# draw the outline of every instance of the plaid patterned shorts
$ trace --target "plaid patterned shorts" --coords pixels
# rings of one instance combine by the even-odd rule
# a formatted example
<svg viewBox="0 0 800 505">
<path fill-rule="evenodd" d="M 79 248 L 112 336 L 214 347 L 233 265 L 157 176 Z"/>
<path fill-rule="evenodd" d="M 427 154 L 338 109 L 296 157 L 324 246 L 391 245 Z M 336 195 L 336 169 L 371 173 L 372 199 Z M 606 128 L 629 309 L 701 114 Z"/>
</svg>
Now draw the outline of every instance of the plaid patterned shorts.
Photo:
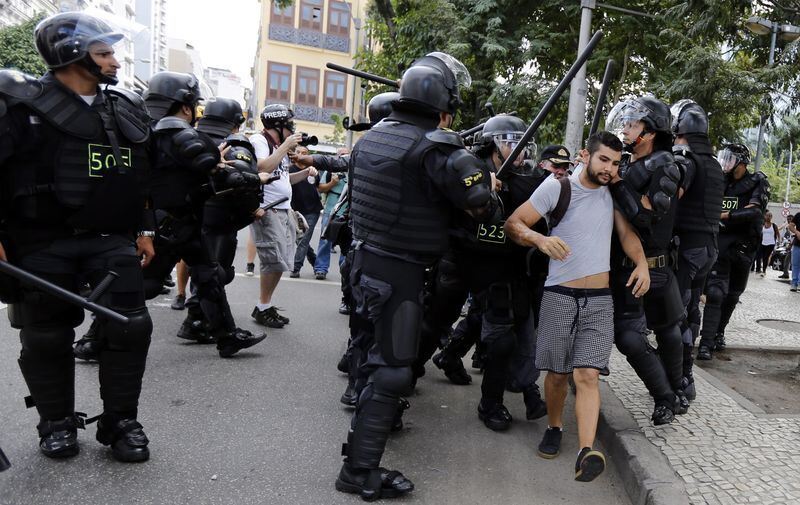
<svg viewBox="0 0 800 505">
<path fill-rule="evenodd" d="M 536 352 L 536 367 L 541 370 L 546 370 L 568 375 L 575 368 L 593 368 L 606 372 L 614 340 L 614 318 L 613 303 L 610 289 L 579 289 L 560 286 L 551 286 L 545 288 L 541 305 Z"/>
</svg>

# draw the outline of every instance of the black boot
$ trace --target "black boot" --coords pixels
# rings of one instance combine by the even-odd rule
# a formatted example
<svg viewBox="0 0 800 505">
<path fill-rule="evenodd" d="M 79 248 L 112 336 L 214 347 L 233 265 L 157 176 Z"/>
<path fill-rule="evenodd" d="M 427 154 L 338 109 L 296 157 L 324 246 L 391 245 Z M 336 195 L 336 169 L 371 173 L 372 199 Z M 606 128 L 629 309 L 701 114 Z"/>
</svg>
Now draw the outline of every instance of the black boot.
<svg viewBox="0 0 800 505">
<path fill-rule="evenodd" d="M 510 413 L 505 406 L 501 403 L 485 404 L 482 399 L 478 407 L 478 416 L 481 421 L 483 421 L 486 427 L 494 431 L 504 431 L 509 428 L 513 419 Z"/>
<path fill-rule="evenodd" d="M 687 399 L 690 403 L 696 399 L 696 389 L 694 380 L 691 372 L 688 376 L 683 378 L 682 388 Z"/>
<path fill-rule="evenodd" d="M 346 351 L 341 357 L 337 365 L 337 370 L 345 374 L 349 374 L 349 356 Z"/>
<path fill-rule="evenodd" d="M 100 346 L 100 342 L 97 335 L 97 328 L 98 324 L 96 320 L 92 322 L 92 323 L 84 336 L 76 342 L 73 349 L 73 353 L 76 358 L 87 361 L 97 362 L 99 358 Z"/>
<path fill-rule="evenodd" d="M 395 471 L 390 471 L 382 467 L 375 469 L 356 469 L 345 463 L 342 467 L 335 484 L 336 489 L 341 492 L 359 494 L 364 501 L 372 501 L 382 498 L 395 498 L 413 491 L 414 487 L 413 483 L 399 472 Z"/>
<path fill-rule="evenodd" d="M 402 418 L 404 411 L 410 409 L 410 402 L 406 399 L 401 397 L 399 400 L 397 409 L 391 430 L 393 432 L 401 431 L 404 425 Z"/>
<path fill-rule="evenodd" d="M 209 330 L 203 319 L 195 319 L 190 313 L 182 324 L 176 336 L 179 338 L 194 341 L 200 344 L 211 344 L 217 342 Z"/>
<path fill-rule="evenodd" d="M 715 339 L 714 347 L 714 351 L 724 351 L 726 347 L 726 341 L 724 333 L 721 332 L 716 334 Z"/>
<path fill-rule="evenodd" d="M 348 383 L 345 391 L 340 398 L 340 402 L 345 405 L 351 407 L 356 407 L 358 399 L 358 395 L 355 388 L 355 380 L 352 378 L 348 378 Z"/>
<path fill-rule="evenodd" d="M 701 344 L 698 349 L 697 360 L 704 361 L 711 360 L 713 357 L 712 351 L 710 347 L 706 345 Z"/>
<path fill-rule="evenodd" d="M 96 440 L 102 444 L 111 446 L 113 457 L 122 462 L 143 462 L 149 460 L 148 438 L 144 433 L 141 425 L 133 418 L 121 418 L 105 414 L 99 419 Z"/>
<path fill-rule="evenodd" d="M 226 358 L 232 356 L 239 351 L 253 346 L 266 339 L 266 333 L 261 333 L 258 335 L 254 335 L 249 331 L 238 328 L 232 331 L 219 333 L 214 335 L 217 342 L 217 347 L 220 357 Z"/>
<path fill-rule="evenodd" d="M 433 362 L 439 369 L 443 370 L 446 376 L 453 384 L 460 385 L 469 385 L 472 381 L 471 377 L 464 367 L 462 360 L 458 357 L 450 356 L 443 351 L 435 355 L 432 359 Z"/>
<path fill-rule="evenodd" d="M 77 437 L 77 431 L 78 427 L 82 427 L 82 422 L 74 415 L 58 420 L 42 420 L 37 427 L 40 438 L 40 450 L 46 456 L 52 458 L 66 458 L 76 456 L 79 452 L 79 447 Z"/>
<path fill-rule="evenodd" d="M 672 423 L 680 408 L 680 402 L 678 396 L 674 396 L 671 400 L 662 399 L 656 400 L 653 413 L 651 417 L 653 424 L 657 426 Z"/>
<path fill-rule="evenodd" d="M 526 406 L 526 419 L 531 420 L 539 419 L 547 414 L 546 403 L 542 400 L 538 386 L 535 384 L 524 390 L 523 393 L 524 402 Z"/>
</svg>

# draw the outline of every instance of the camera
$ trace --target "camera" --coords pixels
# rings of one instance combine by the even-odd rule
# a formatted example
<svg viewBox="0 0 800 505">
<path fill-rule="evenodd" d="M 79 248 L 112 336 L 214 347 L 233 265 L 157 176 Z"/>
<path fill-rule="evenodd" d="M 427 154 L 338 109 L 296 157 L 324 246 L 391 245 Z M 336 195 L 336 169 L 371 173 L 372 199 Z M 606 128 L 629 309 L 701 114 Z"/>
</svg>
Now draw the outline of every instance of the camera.
<svg viewBox="0 0 800 505">
<path fill-rule="evenodd" d="M 301 146 L 317 145 L 318 143 L 318 138 L 315 136 L 310 136 L 306 133 L 301 133 L 301 141 L 297 144 Z"/>
</svg>

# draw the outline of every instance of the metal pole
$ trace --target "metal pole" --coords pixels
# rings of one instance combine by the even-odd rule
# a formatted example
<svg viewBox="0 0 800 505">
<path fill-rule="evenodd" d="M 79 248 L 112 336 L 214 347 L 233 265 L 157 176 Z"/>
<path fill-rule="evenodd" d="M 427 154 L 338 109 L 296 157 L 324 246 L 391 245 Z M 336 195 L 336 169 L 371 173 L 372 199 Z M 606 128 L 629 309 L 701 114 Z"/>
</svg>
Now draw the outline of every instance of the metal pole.
<svg viewBox="0 0 800 505">
<path fill-rule="evenodd" d="M 584 65 L 602 38 L 604 33 L 599 29 L 592 37 L 587 44 L 583 52 L 581 53 L 546 101 L 533 121 L 528 127 L 525 133 L 511 153 L 506 159 L 496 173 L 499 178 L 501 172 L 510 166 L 522 152 L 525 148 L 527 144 L 532 138 L 548 114 L 560 98 L 570 82 L 574 79 L 580 67 Z"/>
<path fill-rule="evenodd" d="M 788 166 L 787 171 L 786 191 L 784 202 L 790 202 L 789 196 L 790 194 L 790 178 L 792 170 L 793 160 L 793 145 L 790 140 L 790 149 Z"/>
<path fill-rule="evenodd" d="M 589 133 L 590 136 L 596 132 L 599 126 L 599 124 L 603 111 L 610 82 L 613 77 L 615 64 L 613 59 L 609 59 L 605 70 L 600 91 L 598 97 Z"/>
<path fill-rule="evenodd" d="M 358 76 L 353 76 L 350 100 L 350 116 L 352 121 L 356 122 L 355 113 L 356 90 L 359 86 Z M 354 18 L 353 22 L 356 33 L 356 53 L 360 47 L 361 25 L 361 21 L 360 18 Z M 349 128 L 346 132 L 346 146 L 348 150 L 352 149 L 353 143 L 353 133 Z"/>
<path fill-rule="evenodd" d="M 585 123 L 586 104 L 587 96 L 586 67 L 585 63 L 579 70 L 570 87 L 568 114 L 565 135 L 565 145 L 569 151 L 573 153 L 577 152 L 581 145 Z M 582 53 L 587 44 L 590 37 L 592 14 L 593 10 L 596 6 L 595 0 L 581 0 L 582 13 L 578 46 L 578 56 Z"/>
<path fill-rule="evenodd" d="M 755 164 L 755 170 L 758 171 L 760 170 L 763 147 L 763 141 L 765 130 L 765 124 L 766 118 L 762 112 L 760 118 L 757 149 Z M 774 56 L 776 44 L 776 39 L 779 28 L 778 22 L 772 22 L 771 29 L 771 40 L 768 64 L 768 67 L 772 67 L 774 60 Z"/>
</svg>

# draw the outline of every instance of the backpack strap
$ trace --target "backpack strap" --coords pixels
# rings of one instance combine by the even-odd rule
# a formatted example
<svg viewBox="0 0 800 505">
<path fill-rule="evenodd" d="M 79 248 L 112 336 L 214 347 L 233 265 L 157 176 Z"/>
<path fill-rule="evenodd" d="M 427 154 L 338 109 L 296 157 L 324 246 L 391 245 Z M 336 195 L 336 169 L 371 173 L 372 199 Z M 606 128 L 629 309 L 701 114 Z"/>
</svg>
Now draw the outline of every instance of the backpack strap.
<svg viewBox="0 0 800 505">
<path fill-rule="evenodd" d="M 569 177 L 564 177 L 559 179 L 560 187 L 559 197 L 555 207 L 550 214 L 549 227 L 551 231 L 556 227 L 565 215 L 570 203 L 571 197 L 571 187 Z"/>
</svg>

